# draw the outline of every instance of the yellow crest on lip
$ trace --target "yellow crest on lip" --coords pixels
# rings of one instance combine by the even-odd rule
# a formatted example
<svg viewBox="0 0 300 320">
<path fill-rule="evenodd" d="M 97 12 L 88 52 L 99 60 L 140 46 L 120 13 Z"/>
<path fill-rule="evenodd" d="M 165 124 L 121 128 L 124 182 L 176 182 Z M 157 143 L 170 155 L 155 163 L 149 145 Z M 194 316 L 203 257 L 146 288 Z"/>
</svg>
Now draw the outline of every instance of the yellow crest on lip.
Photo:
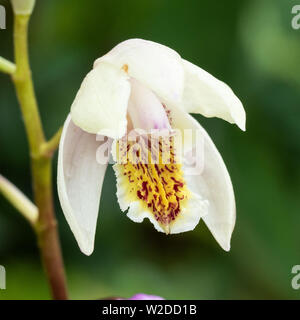
<svg viewBox="0 0 300 320">
<path fill-rule="evenodd" d="M 190 195 L 184 179 L 181 164 L 177 163 L 176 158 L 174 144 L 174 137 L 170 136 L 163 138 L 157 138 L 153 139 L 146 135 L 140 135 L 137 142 L 128 141 L 124 139 L 118 140 L 118 157 L 119 161 L 116 166 L 119 172 L 120 184 L 123 190 L 126 190 L 126 195 L 128 202 L 140 201 L 145 210 L 150 211 L 163 230 L 168 234 L 171 226 L 180 213 Z"/>
</svg>

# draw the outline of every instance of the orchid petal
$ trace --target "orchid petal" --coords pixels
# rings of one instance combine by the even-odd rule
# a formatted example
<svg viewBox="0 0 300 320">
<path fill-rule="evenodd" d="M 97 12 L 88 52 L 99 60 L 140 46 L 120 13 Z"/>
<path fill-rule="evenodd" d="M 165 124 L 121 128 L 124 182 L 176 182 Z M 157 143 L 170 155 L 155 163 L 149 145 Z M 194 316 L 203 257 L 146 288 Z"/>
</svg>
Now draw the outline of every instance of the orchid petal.
<svg viewBox="0 0 300 320">
<path fill-rule="evenodd" d="M 128 101 L 130 94 L 130 88 L 129 77 L 124 71 L 106 63 L 97 63 L 97 67 L 90 71 L 83 81 L 72 105 L 71 110 L 71 114 L 73 122 L 84 131 L 95 134 L 102 134 L 114 138 L 120 138 L 125 134 L 126 130 L 127 122 L 126 118 Z"/>
<path fill-rule="evenodd" d="M 199 168 L 201 168 L 193 171 L 195 164 L 184 164 L 184 172 L 191 172 L 185 176 L 186 181 L 192 192 L 201 196 L 202 199 L 208 200 L 208 214 L 203 217 L 204 221 L 217 241 L 224 250 L 230 251 L 230 241 L 236 218 L 235 202 L 234 193 L 230 177 L 223 160 L 217 149 L 209 136 L 202 126 L 192 117 L 182 110 L 173 107 L 171 110 L 172 122 L 172 126 L 181 130 L 191 129 L 200 135 L 201 139 L 195 139 L 193 148 L 199 148 L 203 153 L 202 159 L 195 159 L 201 162 Z M 188 152 L 184 155 L 187 157 Z"/>
<path fill-rule="evenodd" d="M 58 166 L 58 193 L 63 212 L 82 252 L 89 256 L 93 252 L 95 235 L 101 191 L 108 160 L 104 159 L 96 161 L 96 154 L 101 142 L 96 140 L 96 135 L 87 133 L 74 124 L 69 115 L 65 122 L 59 147 Z M 111 143 L 108 139 L 107 143 Z"/>
<path fill-rule="evenodd" d="M 185 72 L 185 84 L 182 102 L 185 109 L 188 113 L 199 113 L 207 117 L 219 117 L 231 123 L 236 123 L 240 129 L 245 130 L 246 115 L 242 103 L 233 92 L 230 87 L 223 82 L 217 79 L 207 72 L 199 67 L 185 60 L 182 60 Z"/>
<path fill-rule="evenodd" d="M 150 41 L 139 39 L 130 39 L 119 44 L 104 56 L 96 60 L 94 66 L 96 67 L 103 61 L 113 64 L 120 69 L 122 68 L 127 71 L 129 75 L 142 83 L 152 90 L 158 95 L 163 98 L 172 101 L 180 101 L 183 93 L 184 75 L 184 71 L 179 54 L 173 50 L 163 45 Z"/>
</svg>

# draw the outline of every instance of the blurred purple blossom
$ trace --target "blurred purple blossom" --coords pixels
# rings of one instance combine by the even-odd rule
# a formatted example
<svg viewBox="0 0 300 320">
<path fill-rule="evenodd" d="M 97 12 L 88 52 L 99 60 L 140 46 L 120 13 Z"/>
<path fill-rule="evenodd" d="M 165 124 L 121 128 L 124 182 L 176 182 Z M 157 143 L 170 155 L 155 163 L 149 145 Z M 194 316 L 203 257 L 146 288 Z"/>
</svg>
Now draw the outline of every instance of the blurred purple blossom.
<svg viewBox="0 0 300 320">
<path fill-rule="evenodd" d="M 160 297 L 160 296 L 144 294 L 142 293 L 138 293 L 140 294 L 136 294 L 127 300 L 164 300 L 164 298 Z"/>
</svg>

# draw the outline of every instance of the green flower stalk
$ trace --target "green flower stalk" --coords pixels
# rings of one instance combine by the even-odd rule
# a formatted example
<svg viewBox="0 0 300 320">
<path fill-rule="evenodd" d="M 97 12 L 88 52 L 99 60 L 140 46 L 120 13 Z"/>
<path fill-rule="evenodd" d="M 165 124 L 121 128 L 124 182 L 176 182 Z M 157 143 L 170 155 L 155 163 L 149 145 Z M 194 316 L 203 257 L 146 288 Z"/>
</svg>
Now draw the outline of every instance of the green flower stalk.
<svg viewBox="0 0 300 320">
<path fill-rule="evenodd" d="M 28 26 L 30 18 L 35 2 L 34 0 L 12 0 L 14 15 L 14 41 L 15 65 L 7 60 L 2 58 L 0 60 L 0 71 L 10 74 L 14 83 L 24 122 L 29 145 L 31 162 L 32 180 L 35 206 L 14 186 L 1 176 L 0 183 L 0 191 L 31 223 L 36 233 L 42 260 L 51 290 L 53 299 L 67 299 L 67 293 L 63 261 L 59 241 L 53 203 L 52 184 L 52 169 L 51 162 L 53 153 L 57 149 L 60 138 L 61 130 L 56 133 L 53 138 L 47 141 L 45 137 L 40 117 L 30 70 L 28 51 Z"/>
<path fill-rule="evenodd" d="M 16 67 L 15 64 L 14 64 L 8 60 L 2 57 L 0 57 L 0 71 L 4 73 L 11 74 L 12 74 L 16 71 Z"/>
<path fill-rule="evenodd" d="M 34 227 L 38 219 L 38 210 L 36 206 L 16 187 L 13 184 L 0 174 L 0 193 L 2 193 L 13 206 L 23 215 L 25 219 L 27 219 L 30 224 Z"/>
</svg>

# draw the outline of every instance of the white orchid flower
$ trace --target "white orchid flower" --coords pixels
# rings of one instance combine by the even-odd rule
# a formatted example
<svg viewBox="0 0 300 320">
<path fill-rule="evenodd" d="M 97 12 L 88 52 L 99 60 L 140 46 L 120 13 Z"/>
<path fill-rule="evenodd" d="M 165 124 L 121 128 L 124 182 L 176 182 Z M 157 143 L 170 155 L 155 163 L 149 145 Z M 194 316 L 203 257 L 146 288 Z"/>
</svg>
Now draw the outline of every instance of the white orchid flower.
<svg viewBox="0 0 300 320">
<path fill-rule="evenodd" d="M 104 147 L 109 148 L 118 146 L 121 152 L 132 147 L 132 143 L 126 141 L 130 130 L 143 129 L 148 134 L 151 129 L 168 131 L 171 150 L 171 162 L 163 163 L 164 150 L 160 143 L 158 152 L 159 162 L 155 164 L 137 163 L 126 155 L 127 163 L 118 162 L 114 165 L 117 181 L 117 197 L 122 211 L 128 210 L 127 215 L 132 221 L 141 222 L 147 217 L 158 231 L 172 234 L 192 230 L 198 224 L 201 216 L 221 247 L 228 252 L 230 248 L 230 241 L 236 218 L 234 194 L 230 177 L 221 156 L 207 133 L 189 113 L 199 113 L 207 117 L 218 117 L 235 124 L 245 131 L 245 112 L 240 101 L 228 86 L 197 66 L 183 59 L 173 50 L 160 44 L 140 39 L 131 39 L 121 43 L 104 56 L 96 60 L 93 68 L 84 79 L 72 105 L 70 114 L 65 122 L 59 149 L 58 168 L 58 191 L 61 205 L 66 218 L 82 252 L 89 255 L 93 252 L 96 227 L 102 186 L 108 162 L 108 157 L 104 163 L 96 160 L 96 154 Z M 201 151 L 202 169 L 198 173 L 188 174 L 190 163 L 177 163 L 174 130 L 181 132 L 187 129 L 201 136 L 200 142 L 193 139 L 185 139 L 183 158 L 188 158 L 198 147 Z M 147 156 L 149 144 L 143 143 L 141 152 Z"/>
</svg>

